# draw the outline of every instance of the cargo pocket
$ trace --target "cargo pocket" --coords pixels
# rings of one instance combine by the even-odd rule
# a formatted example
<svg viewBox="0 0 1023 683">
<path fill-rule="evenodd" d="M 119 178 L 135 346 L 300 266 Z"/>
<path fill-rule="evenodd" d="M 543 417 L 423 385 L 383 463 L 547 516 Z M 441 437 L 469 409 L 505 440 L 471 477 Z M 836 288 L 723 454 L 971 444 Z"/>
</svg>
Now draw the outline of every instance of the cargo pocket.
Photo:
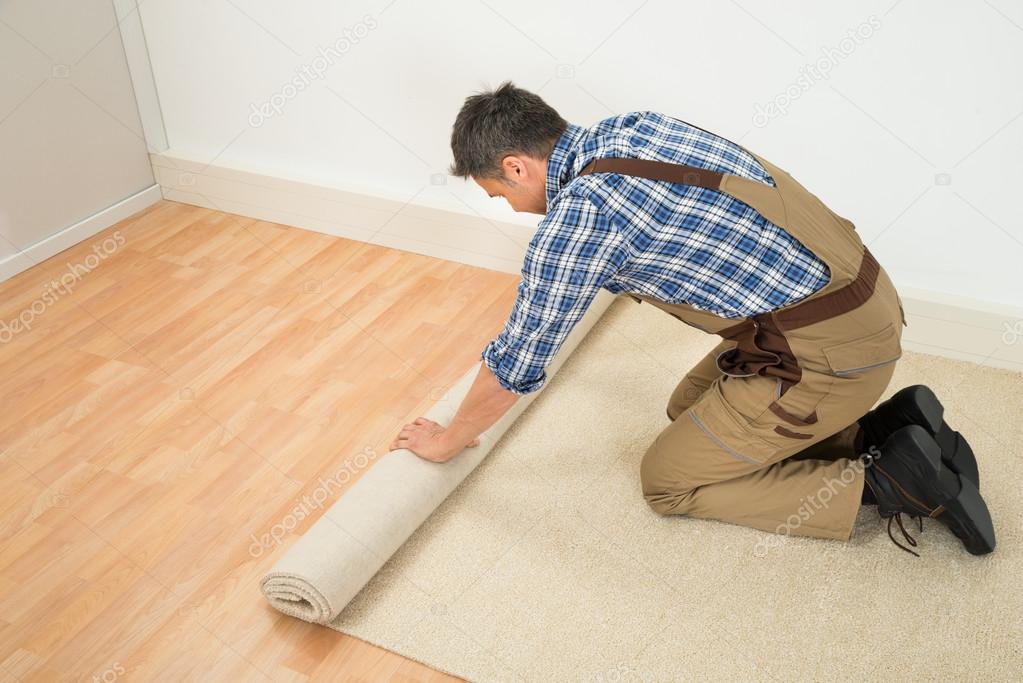
<svg viewBox="0 0 1023 683">
<path fill-rule="evenodd" d="M 822 425 L 818 409 L 825 398 L 829 396 L 834 378 L 826 374 L 804 372 L 802 379 L 783 394 L 777 395 L 764 411 L 752 422 L 752 426 L 764 439 L 780 449 L 790 449 L 795 443 L 805 447 L 805 442 L 816 438 L 827 425 Z"/>
<path fill-rule="evenodd" d="M 750 464 L 761 465 L 770 460 L 777 447 L 763 439 L 752 424 L 750 420 L 729 403 L 722 392 L 721 380 L 716 380 L 686 413 L 705 435 L 721 449 L 733 458 Z"/>
<path fill-rule="evenodd" d="M 804 372 L 802 379 L 773 401 L 770 405 L 768 411 L 791 429 L 797 429 L 804 431 L 819 422 L 817 408 L 822 401 L 829 393 L 831 384 L 834 380 L 830 377 L 819 373 L 812 373 Z"/>
<path fill-rule="evenodd" d="M 837 344 L 822 347 L 822 352 L 826 359 L 831 375 L 838 377 L 855 375 L 896 362 L 902 355 L 900 336 L 893 323 L 889 323 L 879 331 L 862 337 Z"/>
</svg>

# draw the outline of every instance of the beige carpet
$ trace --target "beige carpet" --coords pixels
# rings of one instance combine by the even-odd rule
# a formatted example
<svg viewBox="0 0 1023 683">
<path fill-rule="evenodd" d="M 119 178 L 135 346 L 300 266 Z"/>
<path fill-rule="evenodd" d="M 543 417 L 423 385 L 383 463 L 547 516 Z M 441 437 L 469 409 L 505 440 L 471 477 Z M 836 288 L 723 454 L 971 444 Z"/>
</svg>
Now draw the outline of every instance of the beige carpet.
<svg viewBox="0 0 1023 683">
<path fill-rule="evenodd" d="M 638 464 L 647 445 L 667 422 L 663 406 L 679 378 L 712 346 L 714 340 L 647 305 L 617 300 L 556 376 L 490 454 L 330 626 L 453 674 L 475 681 L 888 680 L 1018 680 L 1023 666 L 1023 614 L 1020 486 L 1023 482 L 1023 375 L 906 351 L 886 395 L 914 382 L 930 385 L 946 405 L 946 419 L 969 438 L 980 460 L 981 487 L 994 517 L 999 547 L 985 558 L 971 557 L 938 521 L 926 521 L 916 558 L 892 546 L 873 507 L 862 509 L 851 543 L 780 537 L 725 523 L 658 516 L 648 508 L 639 491 Z M 782 543 L 764 548 L 767 536 Z"/>
</svg>

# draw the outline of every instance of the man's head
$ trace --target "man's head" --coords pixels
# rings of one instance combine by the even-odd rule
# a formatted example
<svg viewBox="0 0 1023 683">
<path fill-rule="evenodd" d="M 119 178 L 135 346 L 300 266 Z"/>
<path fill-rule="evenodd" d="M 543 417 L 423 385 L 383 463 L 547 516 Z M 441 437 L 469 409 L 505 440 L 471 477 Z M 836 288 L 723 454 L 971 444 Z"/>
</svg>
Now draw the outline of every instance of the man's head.
<svg viewBox="0 0 1023 683">
<path fill-rule="evenodd" d="M 546 179 L 547 159 L 555 143 L 568 126 L 567 122 L 537 95 L 516 87 L 510 82 L 506 82 L 495 90 L 476 94 L 467 98 L 457 117 L 452 132 L 451 143 L 454 159 L 450 173 L 465 178 L 471 177 L 492 197 L 503 196 L 515 211 L 546 214 Z"/>
</svg>

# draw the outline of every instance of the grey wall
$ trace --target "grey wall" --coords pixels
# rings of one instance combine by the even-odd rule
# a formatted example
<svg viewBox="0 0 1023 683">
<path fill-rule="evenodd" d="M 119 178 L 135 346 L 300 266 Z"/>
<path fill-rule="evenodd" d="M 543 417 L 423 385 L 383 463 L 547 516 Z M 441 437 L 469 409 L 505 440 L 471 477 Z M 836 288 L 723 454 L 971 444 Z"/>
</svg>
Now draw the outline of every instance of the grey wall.
<svg viewBox="0 0 1023 683">
<path fill-rule="evenodd" d="M 127 14 L 117 17 L 111 0 L 0 0 L 0 261 L 152 185 L 153 177 L 118 27 L 118 19 L 131 19 Z"/>
</svg>

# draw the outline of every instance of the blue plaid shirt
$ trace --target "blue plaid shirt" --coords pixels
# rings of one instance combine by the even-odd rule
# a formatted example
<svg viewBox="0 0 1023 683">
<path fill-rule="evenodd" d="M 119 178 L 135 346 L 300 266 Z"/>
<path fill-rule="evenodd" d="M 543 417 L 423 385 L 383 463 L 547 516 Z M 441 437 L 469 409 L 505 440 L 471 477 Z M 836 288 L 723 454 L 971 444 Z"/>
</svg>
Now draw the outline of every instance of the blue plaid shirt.
<svg viewBox="0 0 1023 683">
<path fill-rule="evenodd" d="M 547 212 L 527 246 L 517 298 L 503 330 L 480 355 L 503 387 L 519 395 L 537 391 L 546 381 L 545 369 L 599 290 L 641 293 L 665 302 L 687 304 L 729 319 L 751 316 L 793 303 L 822 288 L 830 278 L 829 268 L 797 240 L 744 203 L 716 190 L 608 173 L 577 175 L 594 157 L 629 157 L 679 163 L 736 175 L 775 185 L 765 169 L 739 145 L 681 121 L 653 112 L 633 112 L 601 121 L 589 129 L 571 124 L 550 153 L 546 178 Z"/>
</svg>

